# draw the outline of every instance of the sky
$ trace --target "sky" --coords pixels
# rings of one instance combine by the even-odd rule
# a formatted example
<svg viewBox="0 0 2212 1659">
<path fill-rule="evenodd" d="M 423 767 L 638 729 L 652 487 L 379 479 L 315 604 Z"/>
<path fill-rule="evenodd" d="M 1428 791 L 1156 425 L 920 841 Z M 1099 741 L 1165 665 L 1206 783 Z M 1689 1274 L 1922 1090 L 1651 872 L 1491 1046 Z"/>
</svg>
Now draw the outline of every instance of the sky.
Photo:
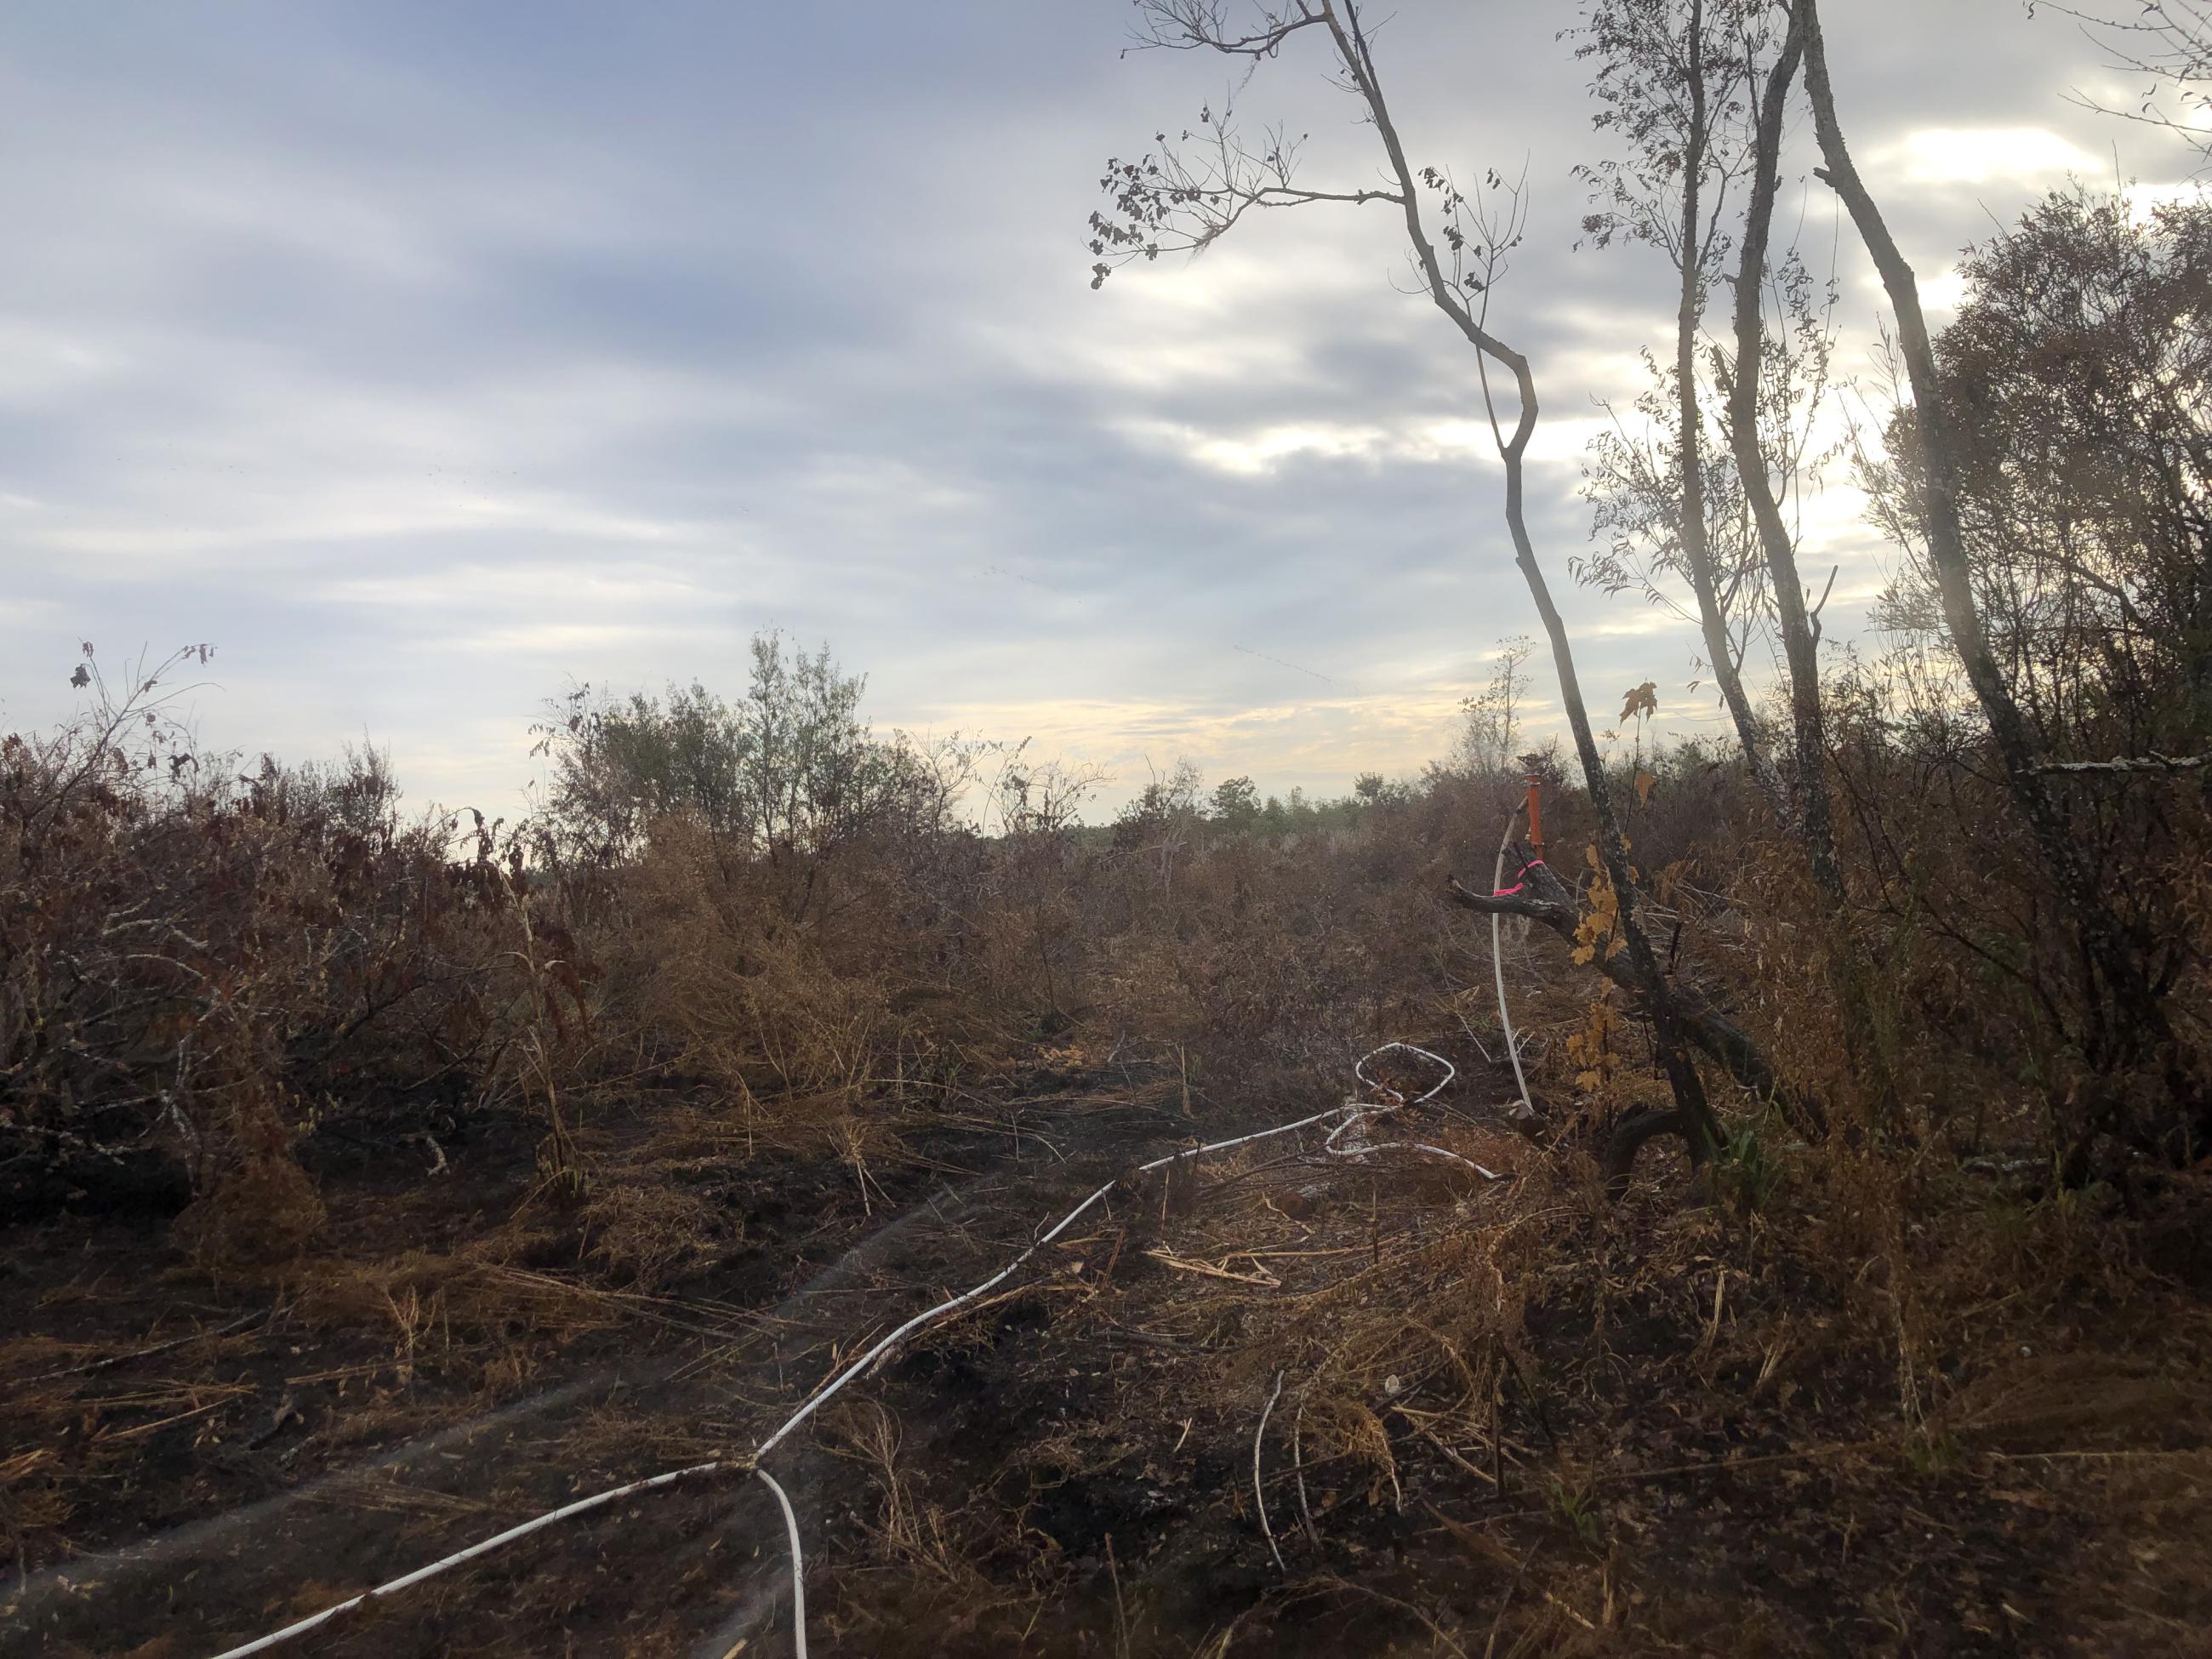
<svg viewBox="0 0 2212 1659">
<path fill-rule="evenodd" d="M 366 738 L 389 750 L 410 801 L 513 812 L 534 775 L 528 726 L 573 683 L 623 692 L 694 680 L 739 691 L 752 633 L 777 627 L 866 673 L 877 727 L 1012 739 L 1109 773 L 1104 811 L 1180 757 L 1272 792 L 1340 793 L 1364 770 L 1407 775 L 1443 752 L 1500 637 L 1538 630 L 1499 521 L 1499 482 L 1467 350 L 1411 284 L 1387 210 L 1315 207 L 1255 220 L 1202 257 L 1132 268 L 1091 291 L 1086 229 L 1105 161 L 1222 102 L 1235 67 L 1217 58 L 1130 52 L 1126 0 L 818 3 L 114 3 L 0 12 L 0 728 L 37 729 L 70 717 L 81 641 L 106 665 L 201 641 L 218 647 L 188 705 L 208 747 L 310 759 Z M 1401 0 L 1376 50 L 1414 163 L 1527 173 L 1532 220 L 1492 320 L 1534 356 L 1547 409 L 1530 463 L 1531 520 L 1595 703 L 1650 678 L 1671 729 L 1715 726 L 1693 630 L 1660 610 L 1573 588 L 1565 565 L 1589 545 L 1581 448 L 1641 386 L 1640 349 L 1670 350 L 1670 272 L 1649 251 L 1576 248 L 1584 195 L 1570 169 L 1606 154 L 1567 45 L 1567 0 Z M 2010 0 L 1856 0 L 1830 9 L 1831 64 L 1854 149 L 1934 302 L 1956 299 L 1956 255 L 2072 175 L 2178 189 L 2191 159 L 2170 137 L 2080 109 L 2068 94 L 2130 97 L 2071 25 Z M 1378 157 L 1308 36 L 1237 94 L 1246 117 L 1308 132 L 1310 183 L 1372 182 Z M 1811 165 L 1802 115 L 1793 125 L 1784 213 L 1840 293 L 1846 366 L 1858 372 L 1881 314 L 1881 292 Z M 1807 501 L 1806 566 L 1838 571 L 1826 619 L 1832 649 L 1854 639 L 1887 565 L 1840 469 Z M 1540 658 L 1534 722 L 1557 725 L 1556 684 Z"/>
</svg>

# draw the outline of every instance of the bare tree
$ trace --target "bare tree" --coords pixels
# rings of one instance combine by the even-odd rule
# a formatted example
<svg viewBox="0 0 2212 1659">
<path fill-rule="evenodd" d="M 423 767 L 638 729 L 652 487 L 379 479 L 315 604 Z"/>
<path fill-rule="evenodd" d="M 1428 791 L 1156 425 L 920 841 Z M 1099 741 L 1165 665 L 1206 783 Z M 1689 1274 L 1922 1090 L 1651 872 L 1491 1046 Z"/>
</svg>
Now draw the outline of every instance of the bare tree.
<svg viewBox="0 0 2212 1659">
<path fill-rule="evenodd" d="M 1961 448 L 1911 267 L 1905 258 L 1853 161 L 1839 122 L 1817 0 L 1796 0 L 1796 18 L 1803 33 L 1806 80 L 1825 167 L 1816 173 L 1840 196 L 1876 266 L 1893 308 L 1912 398 L 1912 428 L 1920 462 L 1920 502 L 1929 567 L 1939 591 L 1944 624 L 1985 720 L 2015 808 L 2027 825 L 2080 945 L 2091 1011 L 2089 1059 L 2102 1072 L 2163 1057 L 2171 1089 L 2185 1096 L 2189 1086 L 2172 1052 L 2173 1031 L 2142 945 L 2100 899 L 2096 872 L 2087 867 L 2044 767 L 2047 761 L 2002 674 L 1978 609 L 1960 507 Z M 2106 1126 L 2110 1115 L 2092 1111 L 2089 1133 Z M 2087 1156 L 2086 1137 L 2074 1162 Z"/>
<path fill-rule="evenodd" d="M 1674 401 L 1667 465 L 1622 480 L 1641 495 L 1660 498 L 1674 537 L 1670 560 L 1692 588 L 1711 666 L 1754 776 L 1784 823 L 1800 836 L 1817 884 L 1833 907 L 1844 898 L 1824 772 L 1826 742 L 1820 690 L 1818 606 L 1808 605 L 1782 498 L 1803 453 L 1784 435 L 1800 393 L 1790 383 L 1796 354 L 1765 329 L 1765 304 L 1771 277 L 1786 273 L 1785 311 L 1802 291 L 1802 266 L 1786 257 L 1776 272 L 1771 253 L 1784 104 L 1802 58 L 1802 35 L 1793 17 L 1777 43 L 1772 0 L 1590 0 L 1577 56 L 1595 62 L 1596 125 L 1628 140 L 1630 158 L 1582 169 L 1599 206 L 1583 222 L 1599 246 L 1619 236 L 1653 245 L 1668 255 L 1679 276 L 1674 362 L 1662 377 Z M 1753 587 L 1741 558 L 1715 555 L 1734 523 L 1711 521 L 1707 501 L 1723 491 L 1753 532 L 1741 553 L 1759 562 L 1789 671 L 1795 770 L 1786 789 L 1767 757 L 1741 682 L 1731 601 Z M 1726 264 L 1730 191 L 1749 181 L 1734 273 L 1735 360 L 1712 353 L 1723 396 L 1732 476 L 1723 482 L 1709 472 L 1704 451 L 1699 371 L 1707 295 Z M 1800 329 L 1816 381 L 1825 375 L 1825 336 Z M 1603 445 L 1617 478 L 1625 447 L 1617 438 Z"/>
<path fill-rule="evenodd" d="M 1461 701 L 1463 724 L 1454 747 L 1453 760 L 1473 775 L 1482 776 L 1504 772 L 1517 763 L 1522 734 L 1520 704 L 1527 686 L 1523 670 L 1533 647 L 1524 635 L 1499 640 L 1492 678 L 1483 693 Z"/>
<path fill-rule="evenodd" d="M 1319 31 L 1333 48 L 1339 85 L 1357 98 L 1382 147 L 1385 186 L 1350 191 L 1312 190 L 1297 182 L 1295 148 L 1278 129 L 1255 145 L 1240 140 L 1230 112 L 1204 113 L 1198 149 L 1156 134 L 1157 151 L 1135 162 L 1111 161 L 1103 181 L 1115 212 L 1093 216 L 1094 283 L 1102 283 L 1117 263 L 1211 245 L 1255 209 L 1332 204 L 1387 204 L 1397 208 L 1419 286 L 1474 352 L 1479 380 L 1504 475 L 1504 514 L 1517 562 L 1547 630 L 1577 749 L 1597 817 L 1600 863 L 1618 902 L 1617 925 L 1629 976 L 1652 1022 L 1656 1049 L 1676 1102 L 1673 1111 L 1623 1127 L 1629 1149 L 1654 1133 L 1680 1133 L 1699 1158 L 1717 1146 L 1718 1127 L 1688 1048 L 1692 1036 L 1637 915 L 1637 889 L 1611 790 L 1581 690 L 1570 639 L 1529 536 L 1525 513 L 1524 459 L 1540 410 L 1530 361 L 1488 327 L 1489 301 L 1524 229 L 1523 196 L 1493 169 L 1486 173 L 1480 198 L 1469 198 L 1437 167 L 1415 168 L 1407 156 L 1357 0 L 1297 0 L 1289 7 L 1254 6 L 1249 24 L 1231 25 L 1223 0 L 1139 0 L 1144 43 L 1163 48 L 1218 52 L 1257 64 L 1277 57 L 1298 33 Z M 1516 405 L 1509 434 L 1489 379 L 1493 368 L 1512 381 Z M 1426 199 L 1438 219 L 1433 232 L 1423 207 Z"/>
<path fill-rule="evenodd" d="M 1746 561 L 1716 556 L 1729 520 L 1715 524 L 1708 495 L 1717 495 L 1705 453 L 1698 365 L 1708 293 L 1720 270 L 1729 192 L 1747 168 L 1747 146 L 1728 141 L 1744 117 L 1765 33 L 1764 0 L 1589 0 L 1577 56 L 1595 64 L 1595 125 L 1626 139 L 1630 156 L 1577 170 L 1592 188 L 1594 209 L 1583 229 L 1601 248 L 1618 237 L 1658 247 L 1678 272 L 1676 326 L 1672 369 L 1657 377 L 1672 394 L 1672 442 L 1651 455 L 1617 434 L 1601 441 L 1600 480 L 1613 486 L 1612 499 L 1600 501 L 1600 526 L 1646 534 L 1663 526 L 1657 562 L 1677 572 L 1691 588 L 1710 668 L 1756 783 L 1781 817 L 1788 809 L 1741 677 L 1742 650 L 1735 620 L 1753 592 Z M 1622 585 L 1617 564 L 1605 586 Z"/>
<path fill-rule="evenodd" d="M 1793 13 L 1781 48 L 1770 67 L 1755 112 L 1750 189 L 1739 254 L 1735 299 L 1735 355 L 1728 392 L 1729 433 L 1739 478 L 1758 532 L 1789 670 L 1796 762 L 1794 812 L 1816 882 L 1832 901 L 1840 902 L 1844 889 L 1835 852 L 1832 811 L 1825 780 L 1826 744 L 1820 689 L 1816 623 L 1806 603 L 1792 538 L 1771 478 L 1760 432 L 1759 368 L 1765 349 L 1763 295 L 1771 243 L 1772 214 L 1779 187 L 1778 159 L 1784 100 L 1802 56 L 1802 17 Z"/>
<path fill-rule="evenodd" d="M 1629 156 L 1581 169 L 1595 197 L 1584 228 L 1600 247 L 1619 236 L 1654 246 L 1669 256 L 1678 277 L 1674 362 L 1656 377 L 1672 398 L 1670 439 L 1644 448 L 1616 429 L 1595 445 L 1600 528 L 1616 531 L 1614 557 L 1601 567 L 1608 586 L 1626 585 L 1619 552 L 1625 534 L 1665 532 L 1658 561 L 1691 586 L 1710 663 L 1753 778 L 1803 858 L 1824 910 L 1824 938 L 1854 1069 L 1884 1070 L 1835 836 L 1820 674 L 1819 604 L 1808 604 L 1784 499 L 1806 459 L 1812 416 L 1824 387 L 1832 338 L 1796 251 L 1771 253 L 1784 102 L 1802 58 L 1802 29 L 1769 0 L 1589 0 L 1577 56 L 1595 64 L 1596 125 L 1627 140 Z M 1771 609 L 1787 667 L 1792 763 L 1785 776 L 1771 761 L 1741 678 L 1740 645 L 1761 601 Z M 1731 195 L 1749 185 L 1734 267 L 1734 360 L 1705 344 L 1707 297 L 1728 264 Z M 1705 451 L 1699 359 L 1710 355 L 1725 404 L 1723 457 L 1710 465 Z M 1785 326 L 1770 332 L 1765 313 L 1770 288 L 1778 296 Z M 1656 419 L 1660 398 L 1647 395 L 1638 407 Z"/>
</svg>

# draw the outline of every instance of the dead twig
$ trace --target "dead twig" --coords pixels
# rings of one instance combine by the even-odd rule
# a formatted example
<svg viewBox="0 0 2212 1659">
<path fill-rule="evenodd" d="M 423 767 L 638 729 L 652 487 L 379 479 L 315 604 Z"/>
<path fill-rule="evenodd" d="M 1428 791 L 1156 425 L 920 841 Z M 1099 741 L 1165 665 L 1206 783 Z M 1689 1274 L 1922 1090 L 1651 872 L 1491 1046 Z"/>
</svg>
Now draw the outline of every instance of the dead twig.
<svg viewBox="0 0 2212 1659">
<path fill-rule="evenodd" d="M 15 1386 L 25 1387 L 67 1376 L 87 1374 L 169 1352 L 198 1341 L 228 1335 L 257 1320 L 266 1319 L 275 1312 L 274 1308 L 251 1312 L 215 1329 L 203 1329 L 159 1344 L 74 1366 L 40 1374 L 23 1380 Z"/>
<path fill-rule="evenodd" d="M 1287 1571 L 1269 1521 L 1261 1480 L 1261 1453 L 1267 1424 L 1281 1391 L 1284 1372 L 1279 1369 L 1275 1376 L 1273 1387 L 1255 1430 L 1253 1459 L 1253 1474 L 1256 1511 L 1260 1525 L 1279 1571 Z"/>
<path fill-rule="evenodd" d="M 1180 1258 L 1164 1246 L 1149 1249 L 1144 1254 L 1164 1266 L 1176 1270 L 1265 1288 L 1279 1288 L 1283 1281 L 1263 1269 L 1252 1273 L 1240 1273 L 1208 1263 Z"/>
<path fill-rule="evenodd" d="M 1303 1528 L 1311 1546 L 1317 1550 L 1321 1547 L 1318 1531 L 1311 1513 L 1303 1465 L 1302 1445 L 1302 1423 L 1306 1403 L 1302 1397 L 1293 1420 L 1293 1452 L 1295 1482 L 1300 1507 Z"/>
</svg>

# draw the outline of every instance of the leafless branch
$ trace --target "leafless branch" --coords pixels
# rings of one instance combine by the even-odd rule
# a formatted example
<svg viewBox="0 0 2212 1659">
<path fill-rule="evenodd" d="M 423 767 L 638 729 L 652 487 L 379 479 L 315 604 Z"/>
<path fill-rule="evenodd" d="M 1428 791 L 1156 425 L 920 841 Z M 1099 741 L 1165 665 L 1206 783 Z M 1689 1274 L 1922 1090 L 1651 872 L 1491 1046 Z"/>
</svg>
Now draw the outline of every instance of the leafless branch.
<svg viewBox="0 0 2212 1659">
<path fill-rule="evenodd" d="M 2212 752 L 2176 757 L 2154 752 L 2146 756 L 2091 762 L 2047 763 L 2034 769 L 2039 774 L 2049 775 L 2081 776 L 2112 775 L 2172 775 L 2202 769 L 2212 765 Z"/>
<path fill-rule="evenodd" d="M 2070 96 L 2081 108 L 2172 131 L 2212 161 L 2212 8 L 2200 0 L 2136 0 L 2135 15 L 2118 17 L 2050 0 L 2042 8 L 2076 21 L 2087 38 L 2109 54 L 2106 68 L 2145 77 L 2148 81 L 2134 111 L 2115 108 L 2076 90 Z M 2030 15 L 2039 9 L 2038 0 L 2029 0 Z"/>
</svg>

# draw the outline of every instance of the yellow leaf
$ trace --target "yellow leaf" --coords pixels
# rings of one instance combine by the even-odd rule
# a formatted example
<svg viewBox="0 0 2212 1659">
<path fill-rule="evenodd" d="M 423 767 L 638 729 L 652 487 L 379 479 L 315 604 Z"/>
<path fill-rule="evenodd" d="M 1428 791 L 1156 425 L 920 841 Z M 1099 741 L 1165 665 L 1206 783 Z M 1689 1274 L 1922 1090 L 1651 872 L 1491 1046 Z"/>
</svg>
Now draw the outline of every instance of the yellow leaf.
<svg viewBox="0 0 2212 1659">
<path fill-rule="evenodd" d="M 1640 770 L 1635 775 L 1634 782 L 1638 794 L 1640 805 L 1648 806 L 1651 793 L 1659 782 L 1658 776 L 1647 770 Z"/>
</svg>

